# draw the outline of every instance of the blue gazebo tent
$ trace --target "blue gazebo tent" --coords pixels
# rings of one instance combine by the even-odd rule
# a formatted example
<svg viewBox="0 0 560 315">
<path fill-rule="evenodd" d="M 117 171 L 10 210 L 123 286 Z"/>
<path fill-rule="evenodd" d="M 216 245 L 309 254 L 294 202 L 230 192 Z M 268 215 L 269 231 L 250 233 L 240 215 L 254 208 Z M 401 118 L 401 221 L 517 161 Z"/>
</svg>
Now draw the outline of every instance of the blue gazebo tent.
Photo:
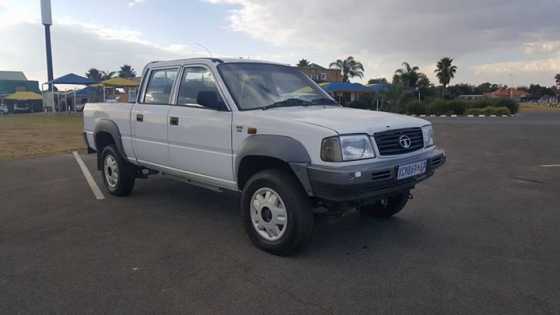
<svg viewBox="0 0 560 315">
<path fill-rule="evenodd" d="M 53 85 L 84 85 L 86 86 L 91 85 L 97 83 L 97 82 L 88 78 L 84 77 L 78 75 L 73 73 L 70 73 L 50 81 Z M 76 91 L 74 91 L 73 101 L 73 105 L 75 108 L 76 104 Z"/>
<path fill-rule="evenodd" d="M 77 75 L 73 73 L 68 74 L 53 80 L 53 81 L 50 82 L 54 84 L 79 85 L 88 85 L 97 83 L 97 82 L 88 78 Z"/>
<path fill-rule="evenodd" d="M 331 82 L 329 83 L 321 84 L 321 87 L 326 91 L 330 93 L 344 92 L 351 93 L 367 93 L 371 91 L 365 86 L 359 83 L 341 82 Z"/>
</svg>

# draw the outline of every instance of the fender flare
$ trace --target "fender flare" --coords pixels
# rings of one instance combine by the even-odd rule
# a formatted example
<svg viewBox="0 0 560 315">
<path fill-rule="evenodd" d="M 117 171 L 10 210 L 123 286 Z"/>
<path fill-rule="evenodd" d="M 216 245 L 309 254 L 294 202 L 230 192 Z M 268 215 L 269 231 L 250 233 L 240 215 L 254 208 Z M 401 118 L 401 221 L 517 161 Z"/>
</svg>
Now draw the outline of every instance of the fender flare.
<svg viewBox="0 0 560 315">
<path fill-rule="evenodd" d="M 254 135 L 245 139 L 240 146 L 241 148 L 236 156 L 235 165 L 236 176 L 238 176 L 241 163 L 245 157 L 254 156 L 268 157 L 278 159 L 288 164 L 304 188 L 308 195 L 312 195 L 312 190 L 307 171 L 307 167 L 311 162 L 309 154 L 304 145 L 299 141 L 291 137 L 278 135 Z"/>
<path fill-rule="evenodd" d="M 120 131 L 117 125 L 114 121 L 107 119 L 101 119 L 96 123 L 94 131 L 94 142 L 99 156 L 102 152 L 100 151 L 97 142 L 97 135 L 101 132 L 107 133 L 111 135 L 115 144 L 116 148 L 118 152 L 123 158 L 127 158 L 122 142 L 121 135 Z"/>
</svg>

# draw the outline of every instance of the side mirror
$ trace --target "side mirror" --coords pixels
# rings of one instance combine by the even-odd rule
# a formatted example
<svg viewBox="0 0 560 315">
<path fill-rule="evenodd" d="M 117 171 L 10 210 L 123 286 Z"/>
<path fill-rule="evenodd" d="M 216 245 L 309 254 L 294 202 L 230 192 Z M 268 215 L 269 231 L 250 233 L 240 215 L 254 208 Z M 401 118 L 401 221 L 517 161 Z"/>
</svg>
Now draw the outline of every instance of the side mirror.
<svg viewBox="0 0 560 315">
<path fill-rule="evenodd" d="M 208 108 L 220 111 L 222 111 L 226 110 L 226 107 L 224 103 L 215 91 L 202 91 L 198 93 L 197 98 L 197 103 L 202 106 Z"/>
</svg>

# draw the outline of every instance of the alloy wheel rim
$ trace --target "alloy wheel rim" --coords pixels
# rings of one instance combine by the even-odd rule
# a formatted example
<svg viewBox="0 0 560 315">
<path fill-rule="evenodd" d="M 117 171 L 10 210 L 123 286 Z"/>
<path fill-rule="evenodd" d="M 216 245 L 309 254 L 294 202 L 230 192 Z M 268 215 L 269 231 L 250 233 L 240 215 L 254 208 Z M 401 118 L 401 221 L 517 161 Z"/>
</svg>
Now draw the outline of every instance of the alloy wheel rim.
<svg viewBox="0 0 560 315">
<path fill-rule="evenodd" d="M 105 157 L 104 164 L 104 174 L 109 187 L 113 188 L 117 188 L 116 187 L 118 183 L 119 173 L 118 165 L 115 159 L 112 155 L 108 155 Z"/>
<path fill-rule="evenodd" d="M 279 194 L 271 188 L 264 187 L 257 190 L 253 195 L 251 199 L 250 209 L 251 211 L 251 220 L 254 228 L 260 236 L 269 241 L 276 241 L 282 237 L 286 231 L 288 220 L 287 212 L 285 204 Z"/>
</svg>

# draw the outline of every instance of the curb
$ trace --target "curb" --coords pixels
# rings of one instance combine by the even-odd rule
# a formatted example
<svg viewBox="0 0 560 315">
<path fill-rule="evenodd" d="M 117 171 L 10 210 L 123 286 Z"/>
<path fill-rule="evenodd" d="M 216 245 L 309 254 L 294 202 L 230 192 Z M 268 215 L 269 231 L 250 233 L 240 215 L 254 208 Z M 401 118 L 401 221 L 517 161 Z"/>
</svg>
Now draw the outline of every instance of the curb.
<svg viewBox="0 0 560 315">
<path fill-rule="evenodd" d="M 459 118 L 463 117 L 472 118 L 511 118 L 516 116 L 514 115 L 494 115 L 496 114 L 488 115 L 483 115 L 485 114 L 477 115 L 471 115 L 473 114 L 465 115 L 455 115 L 457 114 L 449 115 L 444 115 L 446 114 L 441 115 L 437 115 L 433 114 L 429 115 L 423 114 L 418 115 L 414 114 L 410 114 L 412 115 L 408 115 L 408 116 L 424 118 L 437 118 L 435 117 L 444 118 Z"/>
</svg>

